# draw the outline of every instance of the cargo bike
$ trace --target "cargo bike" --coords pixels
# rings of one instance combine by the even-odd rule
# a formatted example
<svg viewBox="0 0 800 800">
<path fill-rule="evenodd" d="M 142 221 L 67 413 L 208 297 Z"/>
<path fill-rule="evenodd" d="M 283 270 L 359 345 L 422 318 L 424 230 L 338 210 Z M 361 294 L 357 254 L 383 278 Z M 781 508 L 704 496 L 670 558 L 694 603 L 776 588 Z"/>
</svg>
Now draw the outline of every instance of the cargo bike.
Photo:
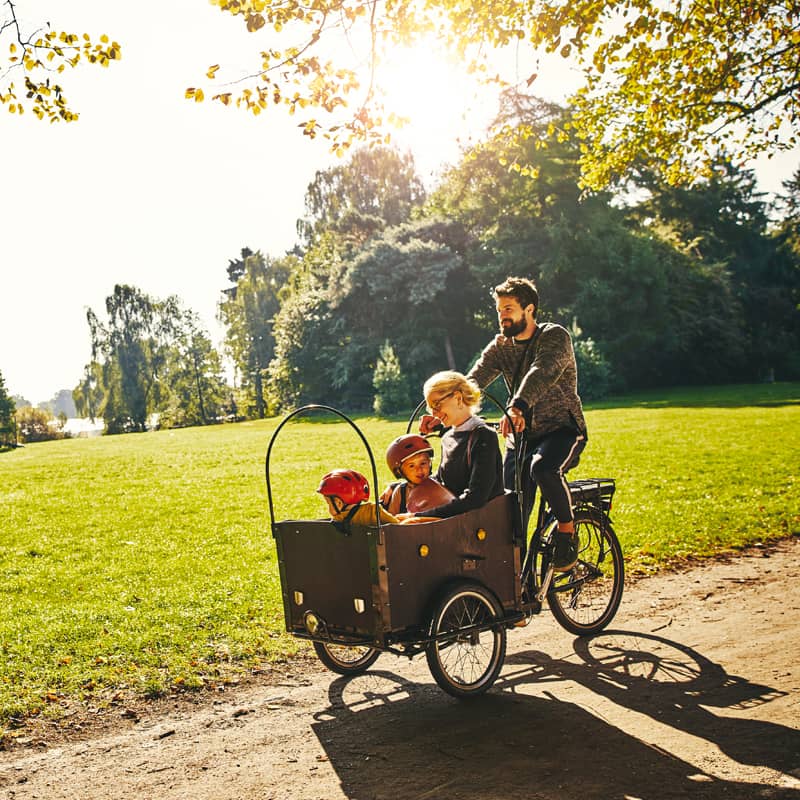
<svg viewBox="0 0 800 800">
<path fill-rule="evenodd" d="M 371 447 L 357 425 L 343 413 L 326 405 L 306 405 L 287 415 L 274 431 L 266 453 L 265 472 L 272 533 L 276 542 L 286 630 L 298 638 L 309 640 L 323 664 L 338 674 L 357 675 L 368 669 L 384 651 L 409 658 L 425 653 L 432 677 L 444 691 L 460 699 L 480 695 L 492 686 L 504 664 L 507 631 L 526 625 L 547 604 L 561 627 L 578 636 L 597 633 L 611 622 L 621 600 L 624 581 L 623 555 L 609 518 L 615 487 L 614 479 L 586 479 L 570 481 L 579 545 L 578 563 L 568 572 L 556 573 L 551 565 L 556 517 L 542 498 L 530 540 L 522 529 L 520 492 L 506 492 L 479 509 L 433 522 L 343 527 L 327 519 L 302 520 L 276 519 L 270 475 L 272 448 L 286 424 L 300 416 L 318 413 L 332 414 L 352 427 L 365 446 L 370 463 L 374 503 L 379 503 L 378 475 Z M 419 413 L 420 405 L 409 419 L 408 431 Z"/>
</svg>

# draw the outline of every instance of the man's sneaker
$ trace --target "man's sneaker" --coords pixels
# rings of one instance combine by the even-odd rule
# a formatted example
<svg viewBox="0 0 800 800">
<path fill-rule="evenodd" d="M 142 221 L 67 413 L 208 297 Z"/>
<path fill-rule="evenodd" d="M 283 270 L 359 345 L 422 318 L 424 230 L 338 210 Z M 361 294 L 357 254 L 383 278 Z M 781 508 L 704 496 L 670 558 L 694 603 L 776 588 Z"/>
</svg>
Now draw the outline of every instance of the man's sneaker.
<svg viewBox="0 0 800 800">
<path fill-rule="evenodd" d="M 553 562 L 554 570 L 558 572 L 566 572 L 572 569 L 577 562 L 578 552 L 578 538 L 576 534 L 557 531 L 554 535 Z"/>
</svg>

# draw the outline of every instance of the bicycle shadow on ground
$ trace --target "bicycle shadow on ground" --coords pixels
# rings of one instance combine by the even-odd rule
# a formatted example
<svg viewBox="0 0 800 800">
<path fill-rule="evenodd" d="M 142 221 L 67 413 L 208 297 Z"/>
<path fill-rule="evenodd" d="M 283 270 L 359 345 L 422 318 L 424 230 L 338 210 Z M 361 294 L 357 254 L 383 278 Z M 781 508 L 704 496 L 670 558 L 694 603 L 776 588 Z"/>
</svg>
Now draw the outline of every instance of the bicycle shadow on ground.
<svg viewBox="0 0 800 800">
<path fill-rule="evenodd" d="M 390 672 L 377 670 L 354 678 L 339 678 L 330 685 L 330 707 L 316 714 L 312 727 L 340 781 L 345 796 L 359 800 L 496 800 L 519 797 L 543 800 L 608 800 L 612 798 L 640 798 L 644 800 L 676 800 L 691 797 L 705 800 L 752 800 L 755 796 L 798 800 L 800 792 L 760 784 L 732 782 L 697 772 L 697 767 L 631 736 L 575 704 L 546 697 L 518 694 L 508 685 L 466 702 L 452 699 L 430 684 L 413 684 Z M 539 668 L 537 679 L 547 679 Z"/>
<path fill-rule="evenodd" d="M 507 655 L 502 686 L 514 689 L 514 685 L 530 681 L 531 670 L 575 682 L 623 707 L 648 716 L 660 723 L 711 742 L 737 763 L 766 767 L 800 777 L 800 731 L 773 722 L 716 714 L 708 708 L 738 711 L 769 703 L 789 693 L 750 682 L 744 678 L 730 675 L 719 665 L 686 645 L 649 633 L 617 630 L 574 641 L 574 650 L 580 661 L 555 659 L 543 652 L 529 650 Z"/>
</svg>

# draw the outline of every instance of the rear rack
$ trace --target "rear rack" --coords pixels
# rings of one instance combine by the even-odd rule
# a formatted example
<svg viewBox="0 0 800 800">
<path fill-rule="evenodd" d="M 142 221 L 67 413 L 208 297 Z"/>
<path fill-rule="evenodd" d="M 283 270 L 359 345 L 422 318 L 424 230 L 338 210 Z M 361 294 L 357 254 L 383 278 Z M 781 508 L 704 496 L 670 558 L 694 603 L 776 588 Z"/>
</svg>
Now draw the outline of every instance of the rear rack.
<svg viewBox="0 0 800 800">
<path fill-rule="evenodd" d="M 602 508 L 607 511 L 611 509 L 612 499 L 616 488 L 615 479 L 581 479 L 568 482 L 574 505 L 589 505 Z"/>
</svg>

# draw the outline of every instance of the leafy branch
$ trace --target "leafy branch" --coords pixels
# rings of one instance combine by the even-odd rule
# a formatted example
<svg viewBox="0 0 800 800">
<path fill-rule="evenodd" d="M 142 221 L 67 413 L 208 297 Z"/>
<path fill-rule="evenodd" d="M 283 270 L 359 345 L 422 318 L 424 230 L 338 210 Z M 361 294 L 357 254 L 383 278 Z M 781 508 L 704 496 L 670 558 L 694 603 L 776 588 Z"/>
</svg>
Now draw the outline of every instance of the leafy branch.
<svg viewBox="0 0 800 800">
<path fill-rule="evenodd" d="M 5 105 L 9 112 L 21 114 L 28 108 L 40 119 L 47 119 L 51 122 L 71 122 L 78 119 L 78 114 L 71 109 L 60 84 L 50 80 L 52 76 L 60 75 L 67 67 L 74 68 L 82 61 L 105 67 L 122 56 L 120 45 L 102 34 L 95 43 L 88 34 L 79 35 L 63 31 L 52 30 L 48 21 L 45 30 L 41 28 L 28 35 L 24 35 L 13 0 L 6 0 L 2 4 L 6 16 L 0 25 L 0 46 L 10 30 L 12 40 L 8 45 L 7 66 L 0 77 L 0 104 Z M 19 89 L 10 78 L 20 69 L 24 74 L 23 86 Z"/>
</svg>

